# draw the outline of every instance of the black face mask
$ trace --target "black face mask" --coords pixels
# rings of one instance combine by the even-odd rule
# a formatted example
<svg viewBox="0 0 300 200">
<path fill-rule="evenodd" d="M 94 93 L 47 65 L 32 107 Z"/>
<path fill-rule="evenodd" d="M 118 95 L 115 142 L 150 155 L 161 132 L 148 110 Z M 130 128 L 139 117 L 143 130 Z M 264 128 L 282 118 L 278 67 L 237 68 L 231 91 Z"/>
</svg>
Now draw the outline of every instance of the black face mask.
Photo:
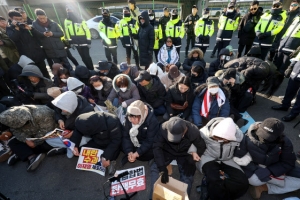
<svg viewBox="0 0 300 200">
<path fill-rule="evenodd" d="M 105 22 L 109 22 L 110 20 L 110 16 L 107 15 L 103 15 L 103 21 Z"/>
<path fill-rule="evenodd" d="M 124 17 L 130 17 L 130 13 L 126 13 L 125 12 Z"/>
<path fill-rule="evenodd" d="M 192 77 L 196 78 L 197 76 L 195 74 L 191 74 Z"/>
<path fill-rule="evenodd" d="M 178 17 L 178 15 L 172 15 L 172 20 L 179 18 Z"/>
<path fill-rule="evenodd" d="M 282 12 L 282 8 L 277 8 L 279 9 L 271 9 L 271 14 L 274 15 L 278 15 Z"/>
<path fill-rule="evenodd" d="M 75 16 L 73 12 L 67 12 L 67 18 L 73 22 L 74 23 L 79 23 L 79 20 L 77 16 Z"/>
</svg>

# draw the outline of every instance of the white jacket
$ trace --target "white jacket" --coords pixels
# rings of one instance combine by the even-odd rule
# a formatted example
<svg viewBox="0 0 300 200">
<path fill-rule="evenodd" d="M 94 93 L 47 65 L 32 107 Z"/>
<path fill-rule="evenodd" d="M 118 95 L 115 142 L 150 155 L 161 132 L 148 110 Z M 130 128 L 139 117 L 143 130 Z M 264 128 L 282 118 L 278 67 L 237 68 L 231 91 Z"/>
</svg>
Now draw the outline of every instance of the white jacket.
<svg viewBox="0 0 300 200">
<path fill-rule="evenodd" d="M 162 63 L 165 66 L 169 64 L 175 64 L 179 61 L 179 57 L 175 47 L 174 44 L 171 50 L 171 59 L 169 63 L 167 63 L 168 57 L 168 52 L 166 44 L 164 44 L 160 49 L 158 55 L 158 62 Z"/>
</svg>

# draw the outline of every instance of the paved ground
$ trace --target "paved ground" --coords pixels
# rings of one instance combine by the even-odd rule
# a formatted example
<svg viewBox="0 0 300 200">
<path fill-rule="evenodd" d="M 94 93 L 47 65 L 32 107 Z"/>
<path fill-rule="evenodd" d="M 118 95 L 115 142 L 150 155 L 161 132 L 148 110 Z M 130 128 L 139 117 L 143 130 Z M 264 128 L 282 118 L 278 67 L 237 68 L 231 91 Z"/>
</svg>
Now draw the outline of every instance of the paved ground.
<svg viewBox="0 0 300 200">
<path fill-rule="evenodd" d="M 56 156 L 58 157 L 46 158 L 38 170 L 33 173 L 26 173 L 26 163 L 18 163 L 14 166 L 10 167 L 5 163 L 0 163 L 0 191 L 9 197 L 13 200 L 45 200 L 62 199 L 66 200 L 81 199 L 104 199 L 102 184 L 108 179 L 93 172 L 87 172 L 76 170 L 75 167 L 77 162 L 76 158 L 69 159 L 65 156 Z M 268 117 L 275 117 L 280 118 L 288 113 L 286 112 L 275 112 L 269 108 L 280 101 L 276 96 L 270 99 L 264 98 L 258 95 L 257 104 L 247 110 L 256 121 L 261 121 Z M 300 119 L 300 117 L 289 123 L 285 123 L 286 127 L 286 134 L 293 142 L 295 151 L 299 150 L 300 138 L 298 137 L 300 125 L 295 129 L 293 129 L 294 124 Z M 99 40 L 92 41 L 92 48 L 90 52 L 94 63 L 98 63 L 98 60 L 105 59 L 103 47 Z M 273 195 L 263 194 L 261 199 L 268 200 L 278 200 L 287 197 L 295 196 L 300 197 L 300 191 L 282 195 Z M 196 172 L 191 196 L 191 200 L 197 200 L 200 196 L 196 191 L 195 187 L 201 183 L 202 175 L 198 172 Z M 124 168 L 128 168 L 145 165 L 146 170 L 146 177 L 148 185 L 150 184 L 149 174 L 149 167 L 147 163 L 137 162 L 133 164 L 126 164 Z M 146 200 L 149 192 L 149 187 L 144 191 L 140 191 L 134 200 Z M 119 44 L 118 53 L 118 62 L 125 61 L 125 52 Z M 285 81 L 275 96 L 283 95 L 286 87 L 287 81 Z M 205 58 L 207 63 L 213 61 L 209 57 L 212 47 L 211 45 Z M 173 177 L 180 178 L 176 168 L 173 166 Z M 237 39 L 235 34 L 232 44 L 235 50 L 237 48 Z M 240 200 L 250 200 L 251 196 L 247 193 Z M 76 51 L 71 50 L 78 60 L 82 64 L 81 60 Z M 120 169 L 120 158 L 124 155 L 120 155 L 117 161 L 117 169 Z M 184 58 L 184 52 L 181 55 L 181 62 Z M 297 164 L 299 167 L 300 161 L 298 158 Z M 186 46 L 184 42 L 183 47 Z"/>
</svg>

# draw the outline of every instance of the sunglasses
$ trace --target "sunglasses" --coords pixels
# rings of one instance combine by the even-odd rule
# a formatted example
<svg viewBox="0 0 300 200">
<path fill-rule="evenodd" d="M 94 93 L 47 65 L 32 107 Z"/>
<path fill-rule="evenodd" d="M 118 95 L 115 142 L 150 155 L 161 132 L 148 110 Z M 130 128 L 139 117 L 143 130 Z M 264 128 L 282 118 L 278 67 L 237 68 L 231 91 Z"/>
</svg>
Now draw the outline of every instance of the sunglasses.
<svg viewBox="0 0 300 200">
<path fill-rule="evenodd" d="M 298 4 L 294 3 L 290 5 L 292 7 L 296 7 L 300 5 Z"/>
<path fill-rule="evenodd" d="M 253 11 L 257 10 L 257 8 L 252 8 L 249 10 Z"/>
<path fill-rule="evenodd" d="M 127 117 L 137 119 L 135 118 L 140 118 L 142 116 L 138 115 L 134 115 L 127 113 Z"/>
</svg>

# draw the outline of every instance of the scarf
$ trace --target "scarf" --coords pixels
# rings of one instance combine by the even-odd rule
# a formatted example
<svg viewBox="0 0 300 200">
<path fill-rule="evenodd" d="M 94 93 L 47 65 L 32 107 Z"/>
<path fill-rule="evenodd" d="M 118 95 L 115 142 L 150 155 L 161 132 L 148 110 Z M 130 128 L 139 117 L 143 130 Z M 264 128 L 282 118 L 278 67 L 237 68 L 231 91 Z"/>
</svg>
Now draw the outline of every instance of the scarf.
<svg viewBox="0 0 300 200">
<path fill-rule="evenodd" d="M 209 116 L 209 113 L 212 101 L 211 96 L 207 88 L 207 91 L 205 93 L 201 108 L 200 115 L 206 118 Z M 225 102 L 226 98 L 224 93 L 219 87 L 219 90 L 216 95 L 217 102 L 219 107 L 221 107 Z"/>
<path fill-rule="evenodd" d="M 137 138 L 137 136 L 139 132 L 138 130 L 139 128 L 144 122 L 148 114 L 148 108 L 145 104 L 145 110 L 144 115 L 141 115 L 140 123 L 136 125 L 133 125 L 132 123 L 132 127 L 129 132 L 130 137 L 131 141 L 135 147 L 139 147 L 141 146 Z"/>
</svg>

